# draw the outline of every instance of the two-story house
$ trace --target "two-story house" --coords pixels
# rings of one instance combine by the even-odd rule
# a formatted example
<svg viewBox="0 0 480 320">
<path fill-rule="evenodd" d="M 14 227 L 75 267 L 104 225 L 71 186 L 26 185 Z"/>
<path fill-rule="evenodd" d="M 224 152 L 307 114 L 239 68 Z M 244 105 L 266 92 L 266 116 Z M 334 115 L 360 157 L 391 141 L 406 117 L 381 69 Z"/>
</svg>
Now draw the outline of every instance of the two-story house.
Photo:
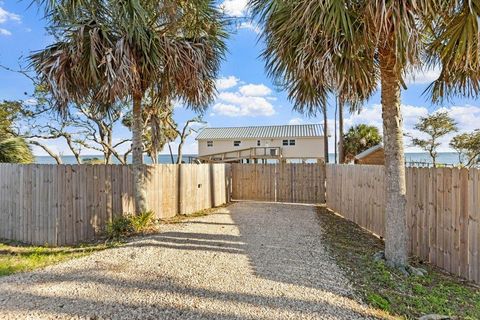
<svg viewBox="0 0 480 320">
<path fill-rule="evenodd" d="M 323 125 L 319 124 L 306 124 L 302 125 L 283 125 L 238 127 L 206 128 L 200 132 L 196 139 L 198 142 L 198 157 L 201 161 L 208 162 L 258 162 L 272 159 L 280 161 L 297 160 L 305 161 L 310 160 L 324 161 L 324 134 Z"/>
</svg>

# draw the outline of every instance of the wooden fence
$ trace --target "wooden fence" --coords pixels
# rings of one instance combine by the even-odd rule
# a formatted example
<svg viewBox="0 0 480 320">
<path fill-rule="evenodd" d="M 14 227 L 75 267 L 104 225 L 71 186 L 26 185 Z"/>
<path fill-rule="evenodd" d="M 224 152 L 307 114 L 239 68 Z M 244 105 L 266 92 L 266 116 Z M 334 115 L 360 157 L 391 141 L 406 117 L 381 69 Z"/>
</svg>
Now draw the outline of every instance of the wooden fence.
<svg viewBox="0 0 480 320">
<path fill-rule="evenodd" d="M 103 231 L 107 222 L 111 221 L 113 217 L 134 211 L 133 178 L 131 167 L 118 165 L 30 165 L 0 164 L 0 238 L 20 241 L 25 243 L 59 245 L 73 244 L 93 239 Z M 229 197 L 226 177 L 229 165 L 221 164 L 183 165 L 144 165 L 147 188 L 147 207 L 155 213 L 157 218 L 166 218 L 181 214 L 187 214 L 226 203 Z"/>
<path fill-rule="evenodd" d="M 325 164 L 302 164 L 232 164 L 231 170 L 232 174 L 232 198 L 236 200 L 249 200 L 298 203 L 325 203 Z"/>
<path fill-rule="evenodd" d="M 473 169 L 437 168 L 406 168 L 407 184 L 407 219 L 409 235 L 409 248 L 411 253 L 447 271 L 480 284 L 480 170 Z M 327 206 L 341 215 L 380 236 L 384 236 L 385 190 L 383 166 L 335 165 L 327 165 Z"/>
</svg>

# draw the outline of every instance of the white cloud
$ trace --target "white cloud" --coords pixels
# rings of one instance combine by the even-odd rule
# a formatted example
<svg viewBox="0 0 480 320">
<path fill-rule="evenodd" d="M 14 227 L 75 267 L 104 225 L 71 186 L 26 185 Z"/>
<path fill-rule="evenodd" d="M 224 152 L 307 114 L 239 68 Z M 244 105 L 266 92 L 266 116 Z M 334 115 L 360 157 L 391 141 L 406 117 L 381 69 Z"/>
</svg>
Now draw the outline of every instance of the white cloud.
<svg viewBox="0 0 480 320">
<path fill-rule="evenodd" d="M 21 22 L 21 17 L 18 15 L 7 11 L 1 7 L 0 8 L 0 24 L 3 24 L 11 21 L 20 22 Z M 0 28 L 0 36 L 11 36 L 12 32 L 4 28 Z M 0 5 L 2 5 L 1 1 Z"/>
<path fill-rule="evenodd" d="M 231 117 L 254 116 L 271 116 L 275 114 L 275 109 L 271 102 L 276 100 L 275 96 L 271 96 L 272 90 L 264 84 L 246 84 L 234 76 L 230 76 L 217 79 L 217 85 L 220 92 L 217 97 L 217 100 L 212 109 L 211 116 L 221 115 Z M 236 87 L 239 83 L 243 85 L 231 91 L 226 91 L 224 90 Z"/>
<path fill-rule="evenodd" d="M 21 22 L 21 17 L 18 15 L 7 11 L 1 7 L 0 8 L 0 24 L 7 23 L 5 22 L 11 21 Z"/>
<path fill-rule="evenodd" d="M 480 107 L 478 106 L 464 105 L 466 106 L 454 106 L 450 108 L 442 108 L 438 111 L 448 111 L 451 117 L 458 123 L 458 127 L 461 132 L 465 132 L 472 131 L 476 129 L 480 129 Z"/>
<path fill-rule="evenodd" d="M 407 75 L 406 79 L 406 83 L 409 84 L 429 84 L 434 81 L 439 77 L 440 73 L 440 69 L 438 68 L 432 68 L 434 69 L 424 70 L 419 70 L 415 72 L 408 75 Z"/>
<path fill-rule="evenodd" d="M 261 30 L 259 26 L 258 25 L 251 22 L 242 22 L 238 27 L 238 29 L 244 29 L 252 31 L 257 34 L 260 34 Z"/>
<path fill-rule="evenodd" d="M 2 28 L 0 28 L 0 35 L 7 36 L 11 36 L 12 34 L 9 30 Z"/>
<path fill-rule="evenodd" d="M 304 123 L 303 119 L 296 117 L 298 118 L 294 118 L 290 120 L 288 124 L 291 125 L 299 125 Z"/>
<path fill-rule="evenodd" d="M 234 105 L 221 103 L 218 103 L 213 106 L 213 110 L 219 114 L 232 117 L 239 116 L 241 115 L 241 108 Z"/>
<path fill-rule="evenodd" d="M 262 84 L 248 84 L 240 87 L 239 92 L 240 90 L 240 93 L 246 96 L 258 97 L 271 95 L 272 91 L 272 90 L 266 86 Z"/>
<path fill-rule="evenodd" d="M 234 76 L 230 76 L 226 77 L 223 77 L 216 80 L 216 86 L 219 91 L 229 89 L 236 86 L 238 84 L 239 80 L 239 79 Z"/>
<path fill-rule="evenodd" d="M 225 0 L 220 4 L 220 8 L 225 11 L 225 13 L 231 16 L 238 17 L 244 16 L 246 15 L 248 0 Z"/>
<path fill-rule="evenodd" d="M 238 92 L 224 92 L 219 94 L 219 100 L 221 101 L 213 106 L 213 111 L 218 114 L 232 117 L 239 116 L 271 116 L 275 114 L 274 106 L 264 97 L 248 96 Z"/>
</svg>

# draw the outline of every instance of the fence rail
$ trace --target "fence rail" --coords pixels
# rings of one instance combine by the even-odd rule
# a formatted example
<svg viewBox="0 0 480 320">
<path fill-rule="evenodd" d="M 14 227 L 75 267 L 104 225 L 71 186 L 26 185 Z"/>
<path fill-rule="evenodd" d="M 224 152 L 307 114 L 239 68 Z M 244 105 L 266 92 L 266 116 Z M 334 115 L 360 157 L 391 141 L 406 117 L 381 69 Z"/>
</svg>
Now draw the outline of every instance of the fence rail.
<svg viewBox="0 0 480 320">
<path fill-rule="evenodd" d="M 58 245 L 74 244 L 94 238 L 102 232 L 107 222 L 112 220 L 115 216 L 133 212 L 135 206 L 133 192 L 133 174 L 130 166 L 114 165 L 30 165 L 0 164 L 0 238 L 15 240 L 28 243 Z M 147 207 L 155 213 L 157 218 L 166 218 L 181 214 L 187 214 L 226 203 L 228 199 L 226 173 L 229 165 L 221 164 L 183 165 L 144 165 L 147 195 Z"/>
<path fill-rule="evenodd" d="M 238 200 L 248 200 L 269 201 L 297 203 L 325 203 L 325 164 L 318 164 L 288 163 L 290 164 L 232 164 L 232 198 Z"/>
<path fill-rule="evenodd" d="M 480 170 L 473 169 L 439 168 L 406 168 L 407 186 L 407 220 L 409 236 L 409 248 L 411 253 L 447 271 L 480 284 Z M 384 235 L 385 186 L 383 166 L 335 165 L 327 165 L 327 206 L 341 215 L 380 236 Z"/>
</svg>

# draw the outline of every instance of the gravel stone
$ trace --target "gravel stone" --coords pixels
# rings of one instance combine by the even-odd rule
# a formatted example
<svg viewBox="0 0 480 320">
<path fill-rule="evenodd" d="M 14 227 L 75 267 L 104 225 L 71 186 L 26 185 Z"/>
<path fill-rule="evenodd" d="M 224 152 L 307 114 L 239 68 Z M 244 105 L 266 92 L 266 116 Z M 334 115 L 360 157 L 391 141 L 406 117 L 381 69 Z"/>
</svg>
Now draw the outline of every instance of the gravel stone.
<svg viewBox="0 0 480 320">
<path fill-rule="evenodd" d="M 123 246 L 95 253 L 89 256 L 69 261 L 37 271 L 0 278 L 0 319 L 263 319 L 374 319 L 375 312 L 359 302 L 346 278 L 325 249 L 321 237 L 321 230 L 314 206 L 239 202 L 218 210 L 216 214 L 190 219 L 186 223 L 162 225 L 159 234 L 134 239 Z"/>
</svg>

